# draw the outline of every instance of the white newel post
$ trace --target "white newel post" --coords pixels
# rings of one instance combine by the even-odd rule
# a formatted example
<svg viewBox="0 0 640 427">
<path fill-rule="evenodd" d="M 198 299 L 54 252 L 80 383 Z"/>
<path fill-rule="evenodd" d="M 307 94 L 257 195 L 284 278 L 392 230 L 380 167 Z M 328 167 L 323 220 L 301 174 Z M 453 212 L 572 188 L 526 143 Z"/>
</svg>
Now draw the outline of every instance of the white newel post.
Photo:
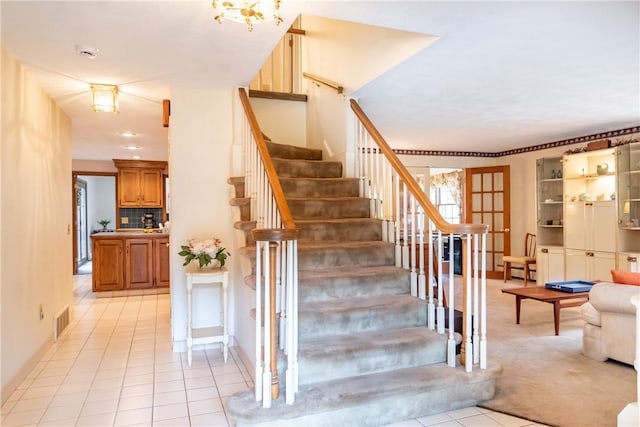
<svg viewBox="0 0 640 427">
<path fill-rule="evenodd" d="M 630 403 L 618 414 L 617 423 L 617 427 L 634 427 L 640 425 L 640 295 L 635 295 L 631 298 L 631 302 L 636 308 L 636 326 L 634 367 L 636 370 L 637 383 L 636 388 L 637 398 L 636 402 Z"/>
</svg>

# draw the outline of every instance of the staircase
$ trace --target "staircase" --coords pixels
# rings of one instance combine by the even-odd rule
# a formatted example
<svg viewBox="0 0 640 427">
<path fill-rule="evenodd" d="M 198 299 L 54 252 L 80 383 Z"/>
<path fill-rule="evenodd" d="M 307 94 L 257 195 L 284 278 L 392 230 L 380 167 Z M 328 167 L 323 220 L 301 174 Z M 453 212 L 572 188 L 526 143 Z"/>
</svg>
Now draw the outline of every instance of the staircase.
<svg viewBox="0 0 640 427">
<path fill-rule="evenodd" d="M 368 199 L 358 197 L 358 182 L 356 178 L 343 178 L 341 162 L 322 161 L 322 151 L 268 143 L 269 150 L 292 214 L 298 227 L 299 299 L 299 388 L 294 405 L 286 405 L 282 396 L 268 409 L 262 408 L 251 390 L 234 395 L 228 401 L 229 415 L 240 425 L 342 425 L 381 425 L 475 405 L 494 396 L 495 377 L 502 371 L 498 365 L 489 364 L 489 368 L 468 373 L 461 367 L 451 368 L 445 363 L 447 337 L 427 328 L 427 311 L 426 302 L 410 295 L 410 276 L 408 271 L 395 266 L 394 244 L 382 240 L 382 225 L 380 220 L 370 218 Z M 244 252 L 255 266 L 255 247 L 250 231 L 256 224 L 249 220 L 249 199 L 244 197 L 244 178 L 232 178 L 228 181 L 236 188 L 236 197 L 230 203 L 241 208 L 241 219 L 235 227 L 245 232 L 247 245 Z M 246 279 L 248 286 L 255 286 L 255 277 L 251 276 Z M 282 371 L 280 384 L 284 384 Z"/>
</svg>

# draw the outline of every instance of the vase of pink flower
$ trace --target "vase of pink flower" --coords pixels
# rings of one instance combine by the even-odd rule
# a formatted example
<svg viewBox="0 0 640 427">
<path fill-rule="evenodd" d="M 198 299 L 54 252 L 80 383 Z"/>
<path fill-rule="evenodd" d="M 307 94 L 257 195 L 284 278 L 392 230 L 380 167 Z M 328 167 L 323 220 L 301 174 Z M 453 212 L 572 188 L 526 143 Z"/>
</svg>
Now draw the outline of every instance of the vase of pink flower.
<svg viewBox="0 0 640 427">
<path fill-rule="evenodd" d="M 216 238 L 200 240 L 193 239 L 189 240 L 187 245 L 182 245 L 181 250 L 178 254 L 184 257 L 183 267 L 192 262 L 197 260 L 198 265 L 200 268 L 217 267 L 215 266 L 224 267 L 227 258 L 231 255 L 222 245 L 221 239 Z"/>
</svg>

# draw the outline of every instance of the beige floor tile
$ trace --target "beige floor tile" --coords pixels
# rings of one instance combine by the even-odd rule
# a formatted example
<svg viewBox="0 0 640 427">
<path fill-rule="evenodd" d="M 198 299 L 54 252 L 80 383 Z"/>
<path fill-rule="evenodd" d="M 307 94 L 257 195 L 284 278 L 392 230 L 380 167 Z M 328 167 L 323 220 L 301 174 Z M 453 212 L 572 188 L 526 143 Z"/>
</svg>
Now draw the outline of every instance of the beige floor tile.
<svg viewBox="0 0 640 427">
<path fill-rule="evenodd" d="M 185 385 L 183 380 L 175 380 L 177 381 L 159 382 L 154 383 L 154 393 L 163 393 L 177 391 L 185 391 Z"/>
<path fill-rule="evenodd" d="M 197 426 L 218 427 L 229 426 L 230 424 L 223 412 L 218 412 L 216 413 L 209 413 L 190 417 L 192 426 Z"/>
<path fill-rule="evenodd" d="M 3 427 L 19 426 L 26 425 L 34 425 L 38 423 L 43 414 L 45 410 L 44 408 L 26 411 L 22 411 L 18 412 L 12 411 L 8 414 L 6 418 L 3 418 L 2 423 Z"/>
<path fill-rule="evenodd" d="M 188 404 L 190 416 L 197 415 L 219 412 L 223 411 L 223 406 L 220 399 L 207 399 L 205 400 L 193 401 Z"/>
<path fill-rule="evenodd" d="M 181 418 L 173 418 L 165 420 L 161 420 L 157 421 L 154 418 L 153 427 L 190 427 L 191 425 L 189 417 L 183 417 Z"/>
<path fill-rule="evenodd" d="M 102 414 L 115 413 L 118 407 L 119 399 L 111 399 L 109 400 L 104 400 L 89 402 L 85 402 L 80 413 L 80 417 L 85 417 Z"/>
<path fill-rule="evenodd" d="M 186 390 L 180 390 L 176 391 L 162 393 L 155 393 L 153 402 L 154 406 L 160 406 L 172 404 L 183 403 L 187 403 Z"/>
<path fill-rule="evenodd" d="M 148 394 L 146 395 L 142 395 L 126 397 L 121 397 L 118 406 L 118 411 L 147 408 L 153 406 L 153 394 Z"/>
<path fill-rule="evenodd" d="M 215 399 L 219 397 L 218 393 L 217 388 L 213 387 L 208 387 L 204 388 L 192 389 L 187 390 L 187 401 L 190 402 L 201 400 L 210 399 Z"/>
<path fill-rule="evenodd" d="M 212 387 L 216 385 L 216 383 L 212 375 L 200 377 L 192 378 L 185 378 L 185 385 L 187 389 L 201 388 L 206 387 Z"/>
<path fill-rule="evenodd" d="M 455 420 L 481 414 L 481 412 L 475 407 L 467 407 L 469 408 L 464 408 L 452 411 L 447 412 L 448 416 Z"/>
<path fill-rule="evenodd" d="M 43 398 L 29 399 L 21 399 L 16 402 L 11 412 L 17 412 L 30 411 L 42 409 L 44 411 L 49 405 L 52 400 L 52 397 L 41 397 Z"/>
<path fill-rule="evenodd" d="M 186 402 L 160 406 L 154 406 L 153 411 L 153 420 L 163 420 L 175 418 L 180 418 L 185 417 L 189 415 L 187 406 Z"/>
<path fill-rule="evenodd" d="M 240 392 L 248 389 L 248 386 L 244 383 L 237 383 L 233 384 L 230 384 L 218 385 L 218 389 L 220 394 L 220 396 L 230 396 L 238 392 Z"/>
<path fill-rule="evenodd" d="M 466 427 L 501 427 L 501 424 L 493 419 L 484 414 L 480 414 L 482 415 L 477 415 L 469 417 L 461 418 L 457 419 L 456 421 Z"/>
<path fill-rule="evenodd" d="M 153 394 L 153 383 L 148 383 L 148 384 L 125 386 L 122 389 L 121 396 L 125 397 L 142 395 Z"/>
<path fill-rule="evenodd" d="M 95 401 L 116 399 L 120 397 L 121 388 L 117 388 L 103 389 L 91 389 L 88 393 L 86 400 L 88 402 Z"/>
<path fill-rule="evenodd" d="M 137 409 L 121 411 L 118 411 L 115 418 L 114 426 L 125 426 L 144 423 L 150 423 L 152 419 L 152 408 L 145 408 L 143 409 Z"/>
<path fill-rule="evenodd" d="M 432 415 L 429 416 L 421 417 L 417 419 L 422 425 L 427 426 L 437 425 L 440 423 L 448 422 L 453 419 L 445 413 L 441 413 Z"/>
<path fill-rule="evenodd" d="M 116 413 L 114 412 L 95 415 L 87 416 L 81 416 L 77 422 L 76 427 L 112 427 L 113 425 Z"/>
<path fill-rule="evenodd" d="M 71 418 L 76 419 L 80 413 L 82 406 L 82 402 L 77 402 L 73 405 L 50 407 L 46 410 L 42 418 L 42 421 L 52 421 L 65 420 Z"/>
</svg>

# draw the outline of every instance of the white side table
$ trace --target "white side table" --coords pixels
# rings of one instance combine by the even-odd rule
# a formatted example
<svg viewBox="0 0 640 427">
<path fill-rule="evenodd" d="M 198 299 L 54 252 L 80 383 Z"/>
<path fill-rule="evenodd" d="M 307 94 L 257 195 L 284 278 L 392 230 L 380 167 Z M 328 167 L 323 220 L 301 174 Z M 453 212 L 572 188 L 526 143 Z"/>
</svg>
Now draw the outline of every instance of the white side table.
<svg viewBox="0 0 640 427">
<path fill-rule="evenodd" d="M 187 281 L 187 303 L 188 325 L 187 345 L 188 353 L 188 365 L 191 366 L 192 362 L 192 346 L 195 344 L 207 344 L 221 342 L 224 360 L 226 364 L 228 355 L 227 304 L 228 271 L 221 269 L 214 269 L 210 270 L 203 270 L 188 272 L 186 273 Z M 221 310 L 221 319 L 222 325 L 215 327 L 205 327 L 193 328 L 193 322 L 192 291 L 194 286 L 220 286 L 222 293 Z"/>
</svg>

